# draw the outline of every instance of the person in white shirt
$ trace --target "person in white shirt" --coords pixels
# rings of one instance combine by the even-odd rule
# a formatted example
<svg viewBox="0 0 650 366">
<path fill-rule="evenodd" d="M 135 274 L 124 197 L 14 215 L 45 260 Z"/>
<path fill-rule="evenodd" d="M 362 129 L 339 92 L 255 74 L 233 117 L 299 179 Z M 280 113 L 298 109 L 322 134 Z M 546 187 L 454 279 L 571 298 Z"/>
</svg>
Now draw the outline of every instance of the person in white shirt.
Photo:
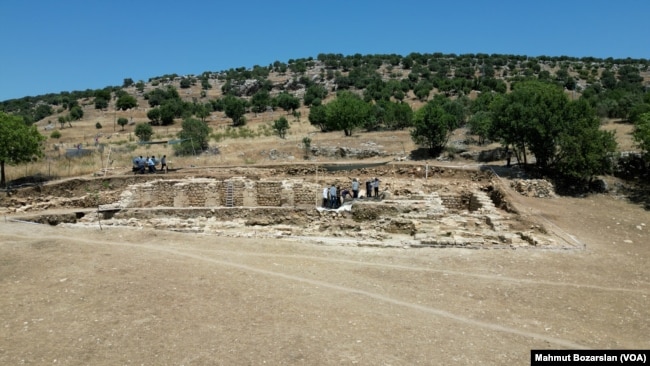
<svg viewBox="0 0 650 366">
<path fill-rule="evenodd" d="M 149 169 L 149 173 L 154 173 L 156 172 L 155 163 L 155 156 L 150 156 L 152 157 L 148 158 L 147 163 Z"/>
<path fill-rule="evenodd" d="M 379 182 L 380 182 L 378 178 L 375 178 L 373 182 L 374 194 L 375 197 L 378 198 L 379 198 Z"/>
<path fill-rule="evenodd" d="M 328 207 L 329 199 L 329 191 L 328 187 L 324 187 L 326 188 L 323 188 L 322 197 L 322 207 L 326 208 Z"/>
<path fill-rule="evenodd" d="M 358 178 L 354 178 L 352 182 L 352 198 L 354 199 L 358 198 L 359 188 L 359 181 L 356 179 Z"/>
</svg>

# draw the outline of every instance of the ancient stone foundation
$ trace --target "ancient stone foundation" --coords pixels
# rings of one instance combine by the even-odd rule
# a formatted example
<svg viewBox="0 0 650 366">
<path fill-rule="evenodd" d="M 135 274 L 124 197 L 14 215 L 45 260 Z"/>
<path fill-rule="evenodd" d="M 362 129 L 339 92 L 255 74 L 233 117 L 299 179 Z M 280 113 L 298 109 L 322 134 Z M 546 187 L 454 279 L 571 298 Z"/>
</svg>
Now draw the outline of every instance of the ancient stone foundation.
<svg viewBox="0 0 650 366">
<path fill-rule="evenodd" d="M 183 208 L 220 207 L 313 207 L 319 203 L 320 186 L 299 180 L 287 180 L 279 181 L 261 180 L 257 181 L 243 178 L 235 178 L 224 180 L 204 178 L 177 180 L 156 180 L 132 185 L 122 193 L 118 202 L 102 206 L 101 209 L 148 208 L 164 207 Z"/>
<path fill-rule="evenodd" d="M 128 177 L 120 181 L 104 181 L 96 194 L 89 188 L 84 190 L 92 193 L 66 199 L 62 207 L 79 208 L 73 217 L 56 217 L 48 215 L 30 220 L 52 224 L 121 226 L 188 232 L 222 236 L 260 238 L 274 237 L 291 238 L 295 240 L 350 244 L 361 246 L 461 248 L 572 248 L 570 244 L 548 235 L 544 227 L 523 217 L 510 204 L 499 184 L 485 175 L 457 176 L 463 172 L 444 171 L 446 176 L 427 180 L 416 178 L 384 177 L 381 198 L 348 199 L 339 210 L 321 208 L 323 187 L 334 184 L 346 187 L 352 178 L 337 176 L 297 176 L 293 174 L 270 174 L 263 178 L 253 175 L 185 178 L 149 179 L 145 180 Z M 64 198 L 44 196 L 32 205 L 23 205 L 19 210 L 35 209 L 55 204 Z M 357 175 L 371 176 L 368 172 L 361 172 Z"/>
</svg>

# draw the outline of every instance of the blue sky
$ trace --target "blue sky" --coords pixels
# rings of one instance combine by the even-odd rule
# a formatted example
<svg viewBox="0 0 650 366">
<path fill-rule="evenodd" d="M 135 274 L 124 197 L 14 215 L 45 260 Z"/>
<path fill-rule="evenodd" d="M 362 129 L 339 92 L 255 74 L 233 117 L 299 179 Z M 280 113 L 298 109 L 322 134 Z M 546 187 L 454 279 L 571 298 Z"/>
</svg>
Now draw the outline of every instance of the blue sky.
<svg viewBox="0 0 650 366">
<path fill-rule="evenodd" d="M 650 0 L 605 1 L 601 0 L 491 1 L 390 1 L 241 1 L 95 0 L 3 0 L 0 4 L 0 101 L 63 91 L 94 89 L 121 84 L 125 78 L 147 81 L 151 77 L 175 73 L 181 75 L 269 64 L 278 61 L 316 56 L 320 53 L 365 54 L 453 53 L 458 54 L 474 53 L 615 58 L 650 58 L 650 33 L 648 26 Z"/>
</svg>

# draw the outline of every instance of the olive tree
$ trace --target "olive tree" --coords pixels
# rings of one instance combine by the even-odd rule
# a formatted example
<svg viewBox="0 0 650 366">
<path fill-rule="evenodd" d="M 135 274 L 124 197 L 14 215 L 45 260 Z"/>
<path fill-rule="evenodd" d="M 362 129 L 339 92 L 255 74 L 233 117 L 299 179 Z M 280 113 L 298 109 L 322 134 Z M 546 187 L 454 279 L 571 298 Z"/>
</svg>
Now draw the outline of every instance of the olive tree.
<svg viewBox="0 0 650 366">
<path fill-rule="evenodd" d="M 364 101 L 357 95 L 349 91 L 343 91 L 338 94 L 336 99 L 326 105 L 326 123 L 329 130 L 343 130 L 346 136 L 351 136 L 354 129 L 364 125 L 371 116 L 371 108 L 369 104 Z"/>
<path fill-rule="evenodd" d="M 29 126 L 24 123 L 22 118 L 0 112 L 0 186 L 6 187 L 5 164 L 13 165 L 31 161 L 32 159 L 43 155 L 41 142 L 46 138 L 39 133 L 36 126 Z"/>
<path fill-rule="evenodd" d="M 635 124 L 635 128 L 633 134 L 634 141 L 638 144 L 636 146 L 643 150 L 646 154 L 650 154 L 650 113 L 644 113 L 639 116 L 638 120 Z"/>
<path fill-rule="evenodd" d="M 456 126 L 456 117 L 452 114 L 446 111 L 440 104 L 435 101 L 431 101 L 416 111 L 413 120 L 414 129 L 411 132 L 411 137 L 414 142 L 419 145 L 428 148 L 430 154 L 434 156 L 441 153 Z"/>
<path fill-rule="evenodd" d="M 286 135 L 287 130 L 290 128 L 289 125 L 288 120 L 283 116 L 282 115 L 279 119 L 275 120 L 272 127 L 276 132 L 280 138 L 284 139 Z"/>
<path fill-rule="evenodd" d="M 206 150 L 209 146 L 208 141 L 211 130 L 205 122 L 194 118 L 186 118 L 182 124 L 182 130 L 177 134 L 181 141 L 180 145 L 174 145 L 175 155 L 189 155 Z"/>
<path fill-rule="evenodd" d="M 116 108 L 122 110 L 126 110 L 132 108 L 139 106 L 138 105 L 136 98 L 126 93 L 123 93 L 118 99 L 116 103 Z"/>
<path fill-rule="evenodd" d="M 600 130 L 600 122 L 595 111 L 586 100 L 570 101 L 561 88 L 555 85 L 534 81 L 517 84 L 512 93 L 495 99 L 493 105 L 493 136 L 501 140 L 504 145 L 512 145 L 523 158 L 525 165 L 527 161 L 525 152 L 527 148 L 534 156 L 538 167 L 547 172 L 571 179 L 575 183 L 590 181 L 595 175 L 606 173 L 610 168 L 610 155 L 617 149 L 613 133 Z"/>
<path fill-rule="evenodd" d="M 124 118 L 125 117 L 121 117 L 117 119 L 117 124 L 121 126 L 121 130 L 124 130 L 124 126 L 128 124 L 128 119 Z"/>
<path fill-rule="evenodd" d="M 153 130 L 150 124 L 148 123 L 138 123 L 135 128 L 134 134 L 142 141 L 145 142 L 150 140 L 152 135 L 153 135 Z"/>
</svg>

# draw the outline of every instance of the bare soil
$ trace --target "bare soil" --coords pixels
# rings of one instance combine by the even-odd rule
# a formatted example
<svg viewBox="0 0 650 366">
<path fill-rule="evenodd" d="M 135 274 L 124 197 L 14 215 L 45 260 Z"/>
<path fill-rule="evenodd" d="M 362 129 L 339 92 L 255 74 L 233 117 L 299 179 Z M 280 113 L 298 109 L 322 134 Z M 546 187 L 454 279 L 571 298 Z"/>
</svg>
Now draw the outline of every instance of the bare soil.
<svg viewBox="0 0 650 366">
<path fill-rule="evenodd" d="M 510 198 L 520 213 L 585 246 L 580 250 L 490 250 L 358 247 L 296 240 L 228 238 L 150 229 L 57 227 L 12 221 L 9 213 L 0 224 L 0 364 L 127 365 L 338 364 L 382 365 L 443 364 L 528 364 L 530 349 L 583 348 L 646 348 L 650 341 L 650 270 L 647 265 L 650 254 L 650 212 L 613 195 L 593 195 L 586 198 L 530 198 L 510 191 Z"/>
</svg>

